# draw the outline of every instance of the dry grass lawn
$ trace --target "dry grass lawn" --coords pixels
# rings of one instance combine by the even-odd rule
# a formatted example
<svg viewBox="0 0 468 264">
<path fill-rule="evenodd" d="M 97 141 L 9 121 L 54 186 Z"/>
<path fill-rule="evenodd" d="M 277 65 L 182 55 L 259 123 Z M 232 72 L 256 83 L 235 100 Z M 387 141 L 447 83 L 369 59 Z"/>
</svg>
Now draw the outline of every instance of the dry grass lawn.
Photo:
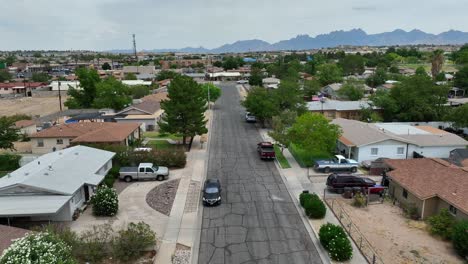
<svg viewBox="0 0 468 264">
<path fill-rule="evenodd" d="M 432 236 L 426 231 L 427 225 L 422 221 L 413 221 L 406 218 L 403 214 L 401 209 L 388 203 L 371 205 L 366 208 L 357 208 L 350 205 L 351 201 L 347 200 L 341 202 L 342 206 L 369 241 L 374 247 L 385 263 L 463 263 L 463 261 L 454 251 L 451 243 Z"/>
<path fill-rule="evenodd" d="M 1 99 L 0 100 L 0 116 L 7 116 L 17 114 L 24 114 L 34 116 L 42 116 L 54 113 L 60 110 L 58 101 L 58 97 L 29 97 L 27 98 Z M 66 100 L 66 96 L 62 96 L 62 105 Z"/>
</svg>

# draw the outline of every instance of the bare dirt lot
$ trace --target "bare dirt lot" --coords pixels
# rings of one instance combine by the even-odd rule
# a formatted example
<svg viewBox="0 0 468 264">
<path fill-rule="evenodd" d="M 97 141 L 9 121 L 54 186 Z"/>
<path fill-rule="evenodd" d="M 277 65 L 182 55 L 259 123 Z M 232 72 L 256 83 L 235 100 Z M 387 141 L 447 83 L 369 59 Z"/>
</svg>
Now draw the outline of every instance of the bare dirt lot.
<svg viewBox="0 0 468 264">
<path fill-rule="evenodd" d="M 357 208 L 350 205 L 351 200 L 340 200 L 340 203 L 351 218 L 375 249 L 385 263 L 463 263 L 463 261 L 454 251 L 451 243 L 441 240 L 430 235 L 426 230 L 427 226 L 423 221 L 416 221 L 410 220 L 404 216 L 401 209 L 386 202 L 382 204 L 374 204 L 364 208 Z"/>
<path fill-rule="evenodd" d="M 54 113 L 60 110 L 58 101 L 58 97 L 29 97 L 27 98 L 20 98 L 0 99 L 0 116 L 7 116 L 17 114 L 24 114 L 34 116 L 42 116 Z M 66 96 L 62 96 L 62 103 L 66 101 Z"/>
</svg>

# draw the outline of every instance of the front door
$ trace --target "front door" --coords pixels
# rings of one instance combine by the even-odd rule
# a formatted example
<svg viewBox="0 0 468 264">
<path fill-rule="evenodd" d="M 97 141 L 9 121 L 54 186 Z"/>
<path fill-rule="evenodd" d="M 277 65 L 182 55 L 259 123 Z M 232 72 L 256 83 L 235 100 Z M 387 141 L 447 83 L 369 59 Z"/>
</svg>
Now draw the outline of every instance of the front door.
<svg viewBox="0 0 468 264">
<path fill-rule="evenodd" d="M 89 190 L 89 188 L 86 184 L 84 187 L 85 199 L 85 201 L 88 201 L 90 197 Z"/>
</svg>

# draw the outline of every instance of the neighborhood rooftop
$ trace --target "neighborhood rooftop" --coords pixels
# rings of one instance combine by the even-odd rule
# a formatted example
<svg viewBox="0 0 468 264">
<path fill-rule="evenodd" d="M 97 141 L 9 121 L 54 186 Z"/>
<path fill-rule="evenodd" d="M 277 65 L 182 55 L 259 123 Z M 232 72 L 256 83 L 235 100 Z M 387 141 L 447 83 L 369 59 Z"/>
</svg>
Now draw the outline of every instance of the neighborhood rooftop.
<svg viewBox="0 0 468 264">
<path fill-rule="evenodd" d="M 383 141 L 386 140 L 394 140 L 419 146 L 446 146 L 468 145 L 468 142 L 462 138 L 454 134 L 435 128 L 427 126 L 413 126 L 409 124 L 395 123 L 365 123 L 360 121 L 337 118 L 331 122 L 338 125 L 343 129 L 342 142 L 348 142 L 350 146 L 361 146 Z"/>
<path fill-rule="evenodd" d="M 360 110 L 363 108 L 368 108 L 372 106 L 366 101 L 340 101 L 327 99 L 323 101 L 323 103 L 320 101 L 315 101 L 309 102 L 307 103 L 307 107 L 309 111 L 323 111 L 321 110 L 328 111 L 328 110 L 345 111 Z"/>
<path fill-rule="evenodd" d="M 440 159 L 423 158 L 419 159 L 398 160 L 396 159 L 387 160 L 384 162 L 393 169 L 388 175 L 402 186 L 422 200 L 437 196 L 449 203 L 461 209 L 466 213 L 468 213 L 468 182 L 468 168 L 460 168 Z"/>
</svg>

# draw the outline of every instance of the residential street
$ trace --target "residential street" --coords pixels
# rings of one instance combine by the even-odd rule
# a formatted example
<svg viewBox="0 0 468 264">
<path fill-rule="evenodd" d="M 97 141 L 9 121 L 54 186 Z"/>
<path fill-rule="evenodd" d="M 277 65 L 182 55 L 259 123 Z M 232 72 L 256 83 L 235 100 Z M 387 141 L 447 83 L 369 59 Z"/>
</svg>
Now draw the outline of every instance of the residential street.
<svg viewBox="0 0 468 264">
<path fill-rule="evenodd" d="M 254 124 L 245 123 L 243 115 L 245 110 L 239 105 L 240 98 L 234 83 L 220 83 L 224 93 L 217 103 L 214 111 L 213 130 L 211 136 L 207 178 L 219 178 L 222 185 L 222 205 L 204 208 L 200 244 L 198 263 L 322 263 L 318 253 L 310 238 L 301 218 L 273 162 L 260 160 L 256 152 L 256 144 L 262 140 Z"/>
</svg>

